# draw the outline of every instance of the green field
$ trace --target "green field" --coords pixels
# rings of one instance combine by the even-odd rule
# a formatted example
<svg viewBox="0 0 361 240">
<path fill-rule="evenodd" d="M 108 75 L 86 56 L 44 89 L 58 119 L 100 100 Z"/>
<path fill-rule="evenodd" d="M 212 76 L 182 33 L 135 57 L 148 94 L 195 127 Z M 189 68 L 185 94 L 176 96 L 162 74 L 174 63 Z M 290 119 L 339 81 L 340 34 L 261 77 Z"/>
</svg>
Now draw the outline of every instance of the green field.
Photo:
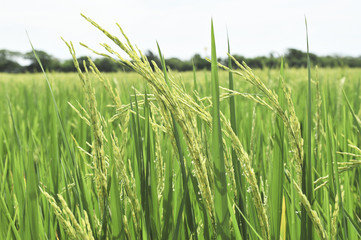
<svg viewBox="0 0 361 240">
<path fill-rule="evenodd" d="M 253 71 L 244 65 L 229 71 L 223 70 L 212 61 L 212 72 L 198 71 L 181 73 L 161 70 L 162 66 L 153 70 L 148 62 L 137 54 L 132 47 L 119 43 L 115 37 L 109 36 L 133 61 L 129 63 L 136 72 L 129 73 L 99 74 L 91 63 L 87 63 L 89 73 L 69 74 L 52 73 L 42 74 L 0 74 L 0 127 L 0 239 L 268 239 L 356 239 L 361 237 L 360 216 L 361 121 L 360 95 L 361 85 L 361 69 L 328 69 L 313 67 L 302 69 L 279 68 Z"/>
</svg>

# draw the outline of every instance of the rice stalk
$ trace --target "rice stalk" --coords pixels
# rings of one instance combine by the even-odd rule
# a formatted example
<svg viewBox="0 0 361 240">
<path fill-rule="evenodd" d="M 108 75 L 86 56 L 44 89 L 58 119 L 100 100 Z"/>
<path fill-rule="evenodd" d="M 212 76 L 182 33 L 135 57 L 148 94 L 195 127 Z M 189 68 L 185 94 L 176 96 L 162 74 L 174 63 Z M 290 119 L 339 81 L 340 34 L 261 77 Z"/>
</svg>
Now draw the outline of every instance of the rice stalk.
<svg viewBox="0 0 361 240">
<path fill-rule="evenodd" d="M 231 139 L 233 149 L 235 152 L 242 168 L 245 178 L 250 186 L 251 193 L 252 195 L 252 199 L 254 202 L 257 214 L 258 219 L 262 230 L 262 237 L 265 239 L 270 239 L 269 224 L 265 206 L 263 204 L 260 192 L 255 174 L 253 169 L 251 165 L 251 162 L 248 155 L 244 149 L 238 138 L 232 129 L 231 125 L 227 119 L 222 114 L 223 123 L 225 127 L 224 133 L 227 137 Z"/>
<path fill-rule="evenodd" d="M 83 217 L 81 217 L 79 211 L 78 212 L 79 218 L 79 222 L 76 218 L 72 212 L 69 208 L 66 202 L 63 198 L 59 193 L 57 196 L 60 202 L 60 205 L 57 204 L 56 200 L 45 191 L 40 188 L 42 193 L 48 201 L 56 216 L 60 224 L 67 234 L 70 239 L 74 239 L 95 240 L 90 226 L 88 215 L 85 210 L 83 213 Z"/>
<path fill-rule="evenodd" d="M 69 102 L 68 103 L 69 105 L 78 115 L 88 126 L 91 126 L 90 121 L 89 122 L 90 117 L 84 109 L 82 107 L 82 111 L 83 109 L 86 115 L 85 116 L 74 106 Z M 81 107 L 80 104 L 79 107 Z"/>
<path fill-rule="evenodd" d="M 122 182 L 122 186 L 124 186 L 126 197 L 131 207 L 132 220 L 135 227 L 135 230 L 138 236 L 141 233 L 140 220 L 141 213 L 140 204 L 135 191 L 135 184 L 129 177 L 129 175 L 126 170 L 126 165 L 124 155 L 125 157 L 125 152 L 126 138 L 126 129 L 128 128 L 123 128 L 122 137 L 123 137 L 123 141 L 121 145 L 119 145 L 119 141 L 114 131 L 111 136 L 112 142 L 113 150 L 118 176 L 117 174 L 118 181 Z M 129 170 L 131 172 L 131 176 L 133 175 L 131 167 Z M 121 197 L 119 196 L 113 196 L 116 197 Z"/>
<path fill-rule="evenodd" d="M 286 129 L 288 133 L 288 137 L 291 148 L 291 152 L 293 152 L 293 158 L 290 159 L 296 171 L 297 184 L 302 185 L 302 179 L 303 151 L 303 138 L 301 137 L 300 124 L 296 115 L 293 102 L 291 98 L 291 94 L 289 88 L 286 88 L 282 79 L 282 84 L 285 97 L 288 108 L 289 113 L 282 108 L 278 100 L 278 95 L 273 91 L 268 88 L 253 72 L 247 65 L 245 62 L 239 63 L 233 56 L 229 55 L 236 64 L 242 71 L 229 69 L 229 68 L 221 64 L 219 64 L 220 67 L 241 77 L 248 82 L 254 86 L 263 94 L 263 98 L 259 97 L 256 98 L 257 102 L 259 102 L 263 105 L 267 106 L 270 110 L 274 112 L 281 118 L 285 125 Z"/>
<path fill-rule="evenodd" d="M 98 198 L 100 202 L 100 212 L 102 216 L 106 202 L 107 196 L 107 163 L 105 154 L 104 149 L 104 139 L 106 140 L 103 133 L 100 115 L 97 109 L 97 103 L 95 97 L 95 93 L 90 81 L 88 71 L 85 62 L 83 63 L 85 71 L 85 75 L 82 71 L 80 67 L 76 57 L 74 48 L 72 43 L 65 42 L 73 58 L 74 64 L 77 70 L 82 83 L 85 94 L 86 100 L 90 114 L 90 119 L 92 131 L 94 136 L 93 149 L 94 153 L 92 154 L 93 158 L 95 183 L 96 183 Z"/>
<path fill-rule="evenodd" d="M 207 171 L 206 163 L 207 159 L 202 152 L 202 148 L 200 145 L 200 137 L 195 129 L 193 118 L 195 118 L 193 114 L 182 107 L 179 98 L 173 94 L 165 83 L 162 71 L 153 62 L 154 71 L 145 56 L 138 50 L 137 52 L 119 25 L 118 26 L 123 36 L 126 40 L 128 44 L 125 44 L 119 40 L 116 36 L 112 35 L 92 20 L 82 15 L 87 21 L 100 30 L 126 53 L 132 60 L 132 61 L 127 60 L 122 57 L 107 44 L 101 44 L 110 54 L 114 54 L 117 58 L 135 70 L 135 71 L 146 79 L 154 93 L 158 103 L 164 105 L 164 110 L 166 109 L 171 112 L 175 120 L 181 128 L 190 154 L 193 160 L 195 168 L 195 172 L 201 193 L 208 211 L 208 213 L 214 224 L 214 213 L 213 196 Z M 168 122 L 171 122 L 170 119 L 164 119 Z M 84 43 L 83 46 L 87 47 Z M 168 116 L 165 113 L 164 116 Z"/>
<path fill-rule="evenodd" d="M 122 106 L 120 98 L 119 93 L 116 88 L 115 91 L 110 83 L 109 79 L 104 77 L 100 72 L 92 60 L 90 58 L 88 59 L 91 67 L 91 69 L 98 79 L 99 80 L 103 83 L 105 88 L 108 92 L 109 93 L 112 100 L 116 107 L 118 107 L 118 108 Z"/>
<path fill-rule="evenodd" d="M 306 196 L 302 191 L 301 189 L 295 180 L 292 180 L 290 172 L 286 169 L 286 175 L 290 178 L 302 204 L 302 205 L 306 211 L 306 212 L 313 224 L 318 235 L 321 239 L 328 239 L 328 235 L 323 226 L 317 212 L 316 211 L 312 209 L 311 205 Z"/>
<path fill-rule="evenodd" d="M 155 162 L 156 166 L 155 168 L 157 173 L 157 183 L 158 201 L 160 201 L 163 196 L 164 187 L 165 181 L 165 166 L 161 149 L 161 145 L 159 133 L 160 129 L 157 128 L 153 125 L 152 124 L 155 141 L 155 154 L 156 158 Z M 156 122 L 154 118 L 154 115 L 152 115 L 152 119 L 151 122 Z"/>
<path fill-rule="evenodd" d="M 340 174 L 349 171 L 353 170 L 356 168 L 361 167 L 361 160 L 356 160 L 352 159 L 348 161 L 350 162 L 339 162 L 337 163 L 338 167 L 338 173 Z M 325 175 L 327 176 L 320 177 L 313 182 L 314 185 L 317 186 L 314 190 L 315 191 L 319 190 L 320 188 L 324 186 L 328 183 L 329 175 Z M 346 154 L 349 155 L 349 153 Z"/>
<path fill-rule="evenodd" d="M 112 35 L 88 18 L 84 16 L 84 18 L 101 31 L 122 49 L 132 60 L 132 62 L 123 58 L 109 46 L 105 44 L 101 44 L 109 53 L 113 54 L 133 69 L 147 80 L 153 90 L 155 96 L 159 105 L 162 105 L 171 112 L 183 131 L 187 146 L 195 166 L 195 173 L 197 178 L 201 193 L 206 204 L 211 219 L 214 219 L 214 214 L 213 195 L 210 186 L 210 182 L 208 178 L 206 163 L 206 159 L 201 150 L 200 144 L 200 138 L 197 132 L 191 129 L 195 129 L 193 120 L 195 112 L 211 126 L 211 118 L 210 114 L 197 104 L 192 97 L 188 95 L 170 80 L 172 87 L 172 93 L 164 82 L 161 70 L 153 63 L 154 72 L 145 57 L 140 51 L 136 52 L 134 48 L 119 26 L 118 26 L 128 44 L 124 44 L 116 37 Z M 254 172 L 249 162 L 248 156 L 238 139 L 233 147 L 237 149 L 238 158 L 241 159 L 241 166 L 245 169 L 247 181 L 251 183 L 252 194 L 255 200 L 260 224 L 263 231 L 263 236 L 268 239 L 269 237 L 269 229 L 266 211 L 263 206 Z M 232 135 L 232 140 L 234 140 L 233 132 L 232 128 L 227 128 L 228 135 Z M 83 44 L 81 44 L 96 53 L 97 52 Z M 166 122 L 170 122 L 167 118 Z"/>
<path fill-rule="evenodd" d="M 264 238 L 267 239 L 267 235 L 269 231 L 269 225 L 265 207 L 262 202 L 260 193 L 254 171 L 251 165 L 248 155 L 244 150 L 242 145 L 235 134 L 230 125 L 230 124 L 221 112 L 221 119 L 222 123 L 226 125 L 226 129 L 222 129 L 223 133 L 229 138 L 231 139 L 233 149 L 237 148 L 236 153 L 237 157 L 239 160 L 246 179 L 250 183 L 251 193 L 256 204 L 257 208 L 258 216 L 263 232 Z M 204 106 L 199 105 L 188 95 L 179 89 L 178 87 L 174 86 L 174 88 L 178 90 L 182 102 L 185 106 L 187 108 L 195 114 L 203 119 L 209 127 L 212 127 L 210 114 L 206 111 Z M 210 102 L 210 106 L 212 106 Z"/>
<path fill-rule="evenodd" d="M 337 220 L 339 213 L 339 202 L 338 195 L 336 195 L 335 200 L 335 204 L 334 211 L 332 215 L 331 222 L 331 239 L 337 239 L 337 226 L 338 222 Z"/>
<path fill-rule="evenodd" d="M 322 116 L 322 100 L 320 88 L 320 83 L 319 81 L 315 81 L 316 93 L 316 111 L 315 116 L 316 114 L 315 127 L 314 142 L 316 143 L 314 151 L 316 159 L 315 164 L 315 168 L 317 169 L 318 164 L 321 160 L 322 158 L 322 148 L 323 144 L 322 143 L 322 138 L 325 134 L 322 123 L 321 114 Z M 318 78 L 319 77 L 315 78 L 318 79 Z"/>
</svg>

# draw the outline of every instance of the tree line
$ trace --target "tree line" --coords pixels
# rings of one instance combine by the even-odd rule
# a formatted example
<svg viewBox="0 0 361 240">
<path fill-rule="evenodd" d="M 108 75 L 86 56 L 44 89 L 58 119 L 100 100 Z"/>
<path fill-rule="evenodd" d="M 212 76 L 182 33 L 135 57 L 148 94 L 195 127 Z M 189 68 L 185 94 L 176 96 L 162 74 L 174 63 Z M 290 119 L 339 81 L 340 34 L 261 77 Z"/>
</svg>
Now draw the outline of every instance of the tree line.
<svg viewBox="0 0 361 240">
<path fill-rule="evenodd" d="M 23 73 L 28 72 L 32 73 L 41 71 L 40 67 L 35 58 L 33 52 L 22 53 L 3 49 L 4 50 L 0 50 L 0 72 L 17 73 Z M 348 67 L 352 68 L 361 67 L 361 57 L 322 56 L 317 56 L 316 54 L 310 53 L 310 59 L 313 65 L 317 65 L 320 67 Z M 198 54 L 195 54 L 190 60 L 183 60 L 176 58 L 170 58 L 166 59 L 166 64 L 170 69 L 178 71 L 190 71 L 193 69 L 193 65 L 198 69 L 210 69 L 210 63 Z M 75 70 L 72 59 L 62 61 L 44 51 L 37 51 L 37 54 L 47 71 L 64 72 L 74 72 Z M 273 53 L 268 56 L 262 56 L 250 58 L 235 54 L 234 57 L 240 62 L 244 61 L 252 68 L 278 68 L 280 61 L 280 57 L 276 57 Z M 286 51 L 284 56 L 284 60 L 287 66 L 293 68 L 302 68 L 307 66 L 307 55 L 305 52 L 291 48 Z M 106 58 L 95 58 L 97 59 L 92 59 L 101 72 L 131 71 L 129 68 L 120 62 L 115 62 Z M 148 59 L 156 62 L 159 67 L 161 65 L 158 55 L 148 50 L 145 55 Z M 225 58 L 219 58 L 218 61 L 226 65 L 229 61 Z M 81 62 L 88 57 L 81 57 L 77 60 Z M 20 64 L 21 60 L 27 62 L 27 64 Z"/>
</svg>

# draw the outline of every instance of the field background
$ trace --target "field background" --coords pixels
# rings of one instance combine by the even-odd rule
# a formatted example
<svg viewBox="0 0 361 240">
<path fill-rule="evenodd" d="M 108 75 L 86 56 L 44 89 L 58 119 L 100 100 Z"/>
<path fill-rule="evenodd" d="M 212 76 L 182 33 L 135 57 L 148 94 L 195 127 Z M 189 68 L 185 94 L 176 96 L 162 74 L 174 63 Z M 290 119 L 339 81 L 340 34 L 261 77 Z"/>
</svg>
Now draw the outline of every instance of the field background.
<svg viewBox="0 0 361 240">
<path fill-rule="evenodd" d="M 117 112 L 111 97 L 97 77 L 90 75 L 98 109 L 105 141 L 103 150 L 106 156 L 108 173 L 108 187 L 109 201 L 106 205 L 111 214 L 104 218 L 98 188 L 94 177 L 95 173 L 91 145 L 94 140 L 94 132 L 69 104 L 79 109 L 79 103 L 88 113 L 86 92 L 77 73 L 47 73 L 53 94 L 49 90 L 44 74 L 0 74 L 0 155 L 1 197 L 0 220 L 0 239 L 29 239 L 34 236 L 44 239 L 71 239 L 72 231 L 76 232 L 75 236 L 80 239 L 92 235 L 99 240 L 103 237 L 139 237 L 139 229 L 144 238 L 166 238 L 177 235 L 179 239 L 192 238 L 201 239 L 214 236 L 213 229 L 197 193 L 195 176 L 189 176 L 193 182 L 189 190 L 193 214 L 188 213 L 189 209 L 184 210 L 184 219 L 178 220 L 179 210 L 184 209 L 181 166 L 168 136 L 158 126 L 148 125 L 153 116 L 156 123 L 163 125 L 155 108 L 144 107 L 145 95 L 134 96 L 135 91 L 152 93 L 143 78 L 135 73 L 109 73 L 103 75 L 118 92 L 123 105 L 137 101 L 140 107 L 130 113 L 131 119 L 124 127 L 122 120 L 109 121 Z M 361 135 L 358 131 L 342 90 L 343 89 L 356 115 L 361 116 L 360 99 L 361 69 L 337 68 L 312 68 L 312 123 L 312 181 L 326 175 L 332 158 L 340 163 L 359 158 L 360 152 L 348 144 L 360 146 Z M 303 222 L 299 203 L 284 173 L 272 165 L 276 160 L 277 117 L 268 108 L 242 96 L 235 96 L 236 133 L 250 158 L 271 223 L 271 237 L 300 238 Z M 360 173 L 357 162 L 353 165 L 346 165 L 347 171 L 340 174 L 338 189 L 342 189 L 342 201 L 332 202 L 335 197 L 327 189 L 334 186 L 327 185 L 314 193 L 311 205 L 316 210 L 327 233 L 331 235 L 351 239 L 357 239 L 360 211 Z M 145 201 L 138 185 L 134 190 L 141 205 L 138 217 L 135 207 L 124 199 L 132 197 L 127 193 L 125 180 L 115 177 L 116 158 L 111 138 L 113 130 L 118 138 L 118 146 L 125 146 L 122 155 L 125 164 L 133 167 L 133 173 L 129 177 L 141 182 L 141 174 L 134 163 L 138 158 L 136 149 L 141 148 L 152 171 L 156 172 L 150 183 L 158 192 L 151 192 Z M 285 83 L 291 90 L 296 113 L 301 125 L 302 136 L 306 137 L 307 87 L 307 69 L 286 69 L 284 73 Z M 211 71 L 171 73 L 174 82 L 192 96 L 195 89 L 201 98 L 211 96 Z M 249 187 L 243 178 L 242 194 L 246 209 L 244 213 L 250 224 L 238 225 L 239 231 L 232 225 L 231 235 L 235 237 L 239 233 L 245 238 L 256 239 L 261 236 L 262 228 L 259 224 Z M 280 174 L 284 185 L 282 212 L 272 213 L 272 191 L 277 188 L 272 181 L 273 174 Z M 280 69 L 254 70 L 267 87 L 278 92 Z M 263 96 L 256 88 L 239 77 L 234 76 L 234 91 Z M 211 150 L 210 129 L 203 124 L 197 124 L 201 139 L 203 152 L 208 156 Z M 192 161 L 185 142 L 180 140 L 187 168 L 193 172 Z M 228 71 L 219 71 L 219 85 L 228 88 Z M 230 113 L 228 99 L 221 101 L 220 109 L 229 120 Z M 231 158 L 230 142 L 227 138 L 225 156 Z M 316 82 L 322 98 L 322 105 L 318 107 Z M 62 130 L 52 96 L 55 100 L 64 130 Z M 143 138 L 143 145 L 137 145 L 136 133 Z M 56 194 L 62 194 L 67 207 L 60 201 Z M 284 164 L 288 165 L 289 153 L 285 152 Z M 232 180 L 227 176 L 228 187 L 233 189 Z M 76 221 L 66 212 L 66 208 L 75 215 Z M 357 155 L 343 155 L 336 152 L 349 152 Z M 58 204 L 63 212 L 56 213 L 55 208 Z M 317 239 L 319 235 L 313 230 L 312 236 Z M 284 148 L 290 148 L 284 137 Z M 235 210 L 237 220 L 243 218 Z M 151 212 L 152 219 L 148 223 L 147 216 Z M 121 197 L 116 200 L 112 195 L 116 193 Z M 195 223 L 188 219 L 191 215 L 195 218 Z M 130 167 L 126 166 L 126 172 L 130 175 Z M 138 226 L 134 218 L 141 218 Z M 82 210 L 87 210 L 88 221 Z M 155 101 L 150 94 L 149 101 Z M 167 173 L 170 164 L 173 168 Z M 112 187 L 119 183 L 119 188 Z M 85 222 L 90 224 L 89 230 Z M 121 215 L 116 215 L 118 209 Z"/>
</svg>

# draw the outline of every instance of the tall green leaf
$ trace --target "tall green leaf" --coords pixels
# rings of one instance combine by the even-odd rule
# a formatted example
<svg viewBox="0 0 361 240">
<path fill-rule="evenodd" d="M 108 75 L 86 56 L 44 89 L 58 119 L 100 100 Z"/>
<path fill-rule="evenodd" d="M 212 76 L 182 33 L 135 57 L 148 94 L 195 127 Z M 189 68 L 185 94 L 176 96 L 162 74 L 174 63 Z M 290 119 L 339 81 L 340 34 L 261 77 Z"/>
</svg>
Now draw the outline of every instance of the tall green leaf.
<svg viewBox="0 0 361 240">
<path fill-rule="evenodd" d="M 235 201 L 241 212 L 245 213 L 244 200 L 243 194 L 245 193 L 244 188 L 244 178 L 241 173 L 242 170 L 238 159 L 234 150 L 232 148 L 232 163 L 234 170 L 234 174 L 236 181 L 236 186 L 237 196 L 235 196 Z M 235 100 L 234 96 L 229 97 L 230 117 L 230 121 L 232 129 L 237 136 L 237 128 L 236 111 Z M 241 230 L 243 239 L 247 239 L 247 230 L 245 220 L 242 215 L 236 212 L 237 221 L 241 220 L 242 232 Z M 234 90 L 233 72 L 229 71 L 229 89 Z M 232 69 L 232 60 L 230 56 L 228 56 L 228 65 L 229 69 Z M 228 53 L 230 55 L 230 48 L 229 37 L 227 33 Z"/>
<path fill-rule="evenodd" d="M 312 169 L 312 102 L 311 79 L 311 67 L 309 53 L 308 30 L 307 23 L 307 19 L 305 18 L 306 33 L 307 49 L 307 60 L 308 80 L 307 103 L 307 119 L 306 126 L 307 124 L 306 140 L 307 138 L 306 145 L 306 157 L 304 162 L 303 179 L 303 190 L 309 202 L 313 203 L 313 192 Z M 304 209 L 302 212 L 302 224 L 301 239 L 311 239 L 313 235 L 313 227 L 311 219 L 307 215 L 306 211 Z"/>
<path fill-rule="evenodd" d="M 284 176 L 284 165 L 286 153 L 284 141 L 285 136 L 284 131 L 284 125 L 283 121 L 279 117 L 275 121 L 275 131 L 274 142 L 273 159 L 272 164 L 270 168 L 270 188 L 269 192 L 270 196 L 270 207 L 271 237 L 274 239 L 280 239 L 280 228 L 282 209 L 283 188 Z M 283 90 L 284 73 L 283 58 L 281 60 L 281 64 L 278 90 L 279 102 L 281 107 L 284 107 L 285 101 Z"/>
<path fill-rule="evenodd" d="M 220 118 L 220 111 L 219 106 L 220 102 L 219 97 L 219 84 L 218 73 L 215 38 L 214 34 L 213 19 L 211 22 L 211 71 L 212 93 L 212 155 L 214 166 L 214 179 L 215 187 L 214 200 L 216 223 L 217 239 L 230 239 L 229 222 L 230 217 L 228 209 L 227 190 L 227 186 L 225 170 L 225 163 L 223 153 L 222 136 Z"/>
</svg>

